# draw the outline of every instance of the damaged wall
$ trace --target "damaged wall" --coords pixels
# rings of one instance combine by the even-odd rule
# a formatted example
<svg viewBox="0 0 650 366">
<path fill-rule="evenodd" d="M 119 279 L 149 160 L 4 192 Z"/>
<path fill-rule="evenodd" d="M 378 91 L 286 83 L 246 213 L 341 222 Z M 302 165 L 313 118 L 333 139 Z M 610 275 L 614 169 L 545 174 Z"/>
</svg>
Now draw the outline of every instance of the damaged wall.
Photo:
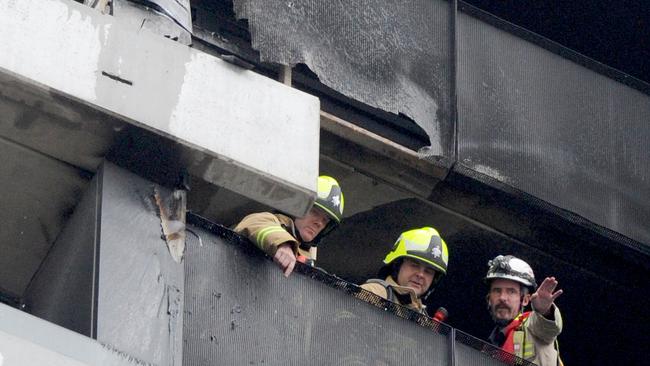
<svg viewBox="0 0 650 366">
<path fill-rule="evenodd" d="M 403 113 L 411 118 L 427 132 L 431 146 L 420 151 L 428 155 L 453 157 L 453 143 L 454 123 L 451 111 L 452 79 L 452 2 L 437 0 L 411 0 L 406 2 L 394 0 L 341 2 L 328 2 L 308 0 L 286 1 L 234 0 L 234 7 L 238 17 L 248 19 L 253 48 L 259 50 L 261 60 L 288 65 L 303 63 L 316 73 L 322 83 L 349 97 L 393 113 Z"/>
<path fill-rule="evenodd" d="M 480 181 L 486 177 L 542 200 L 570 213 L 568 220 L 580 222 L 606 236 L 619 235 L 621 243 L 649 253 L 650 232 L 645 222 L 650 215 L 650 156 L 644 144 L 650 137 L 647 121 L 650 117 L 650 87 L 531 33 L 513 26 L 460 2 L 458 15 L 452 11 L 453 2 L 435 1 L 364 1 L 346 2 L 233 0 L 235 15 L 248 21 L 252 47 L 260 52 L 260 60 L 287 64 L 306 63 L 322 83 L 357 101 L 395 113 L 401 112 L 413 118 L 431 137 L 432 153 L 453 157 L 457 172 L 466 173 Z M 443 111 L 454 111 L 457 106 L 449 107 L 456 92 L 458 96 L 457 146 L 453 139 L 455 124 Z M 453 68 L 457 60 L 458 72 Z"/>
<path fill-rule="evenodd" d="M 107 347 L 148 363 L 159 365 L 180 365 L 182 358 L 182 328 L 184 281 L 183 264 L 175 261 L 163 234 L 162 224 L 155 198 L 156 191 L 167 203 L 172 192 L 106 162 L 95 177 L 89 189 L 30 287 L 27 306 L 37 316 L 96 339 Z"/>
<path fill-rule="evenodd" d="M 650 254 L 650 231 L 647 222 L 650 217 L 650 153 L 646 145 L 650 138 L 650 96 L 530 42 L 466 14 L 459 14 L 458 127 L 458 162 L 474 171 L 562 208 L 646 245 L 632 244 Z"/>
<path fill-rule="evenodd" d="M 110 5 L 112 8 L 111 14 L 115 17 L 119 17 L 124 23 L 131 27 L 136 31 L 143 29 L 147 30 L 183 44 L 188 45 L 192 44 L 192 23 L 189 0 L 112 0 Z"/>
<path fill-rule="evenodd" d="M 102 172 L 101 223 L 97 309 L 97 339 L 129 354 L 157 365 L 181 365 L 182 355 L 182 326 L 184 277 L 182 263 L 175 262 L 162 235 L 161 223 L 153 198 L 155 188 L 164 196 L 169 196 L 172 192 L 107 163 Z"/>
</svg>

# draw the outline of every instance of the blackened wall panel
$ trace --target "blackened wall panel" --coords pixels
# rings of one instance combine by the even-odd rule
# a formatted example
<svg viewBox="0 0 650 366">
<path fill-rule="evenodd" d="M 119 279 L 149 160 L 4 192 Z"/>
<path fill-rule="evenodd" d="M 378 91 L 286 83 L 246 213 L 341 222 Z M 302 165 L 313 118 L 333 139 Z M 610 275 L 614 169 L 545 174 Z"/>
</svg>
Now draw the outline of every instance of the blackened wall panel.
<svg viewBox="0 0 650 366">
<path fill-rule="evenodd" d="M 454 130 L 451 104 L 453 11 L 450 2 L 439 0 L 395 0 L 333 1 L 306 0 L 286 1 L 235 0 L 234 7 L 238 17 L 248 19 L 253 47 L 260 51 L 261 61 L 270 61 L 288 65 L 303 63 L 316 73 L 322 83 L 347 96 L 372 106 L 394 113 L 402 113 L 410 117 L 427 132 L 431 143 L 430 149 L 422 150 L 428 154 L 449 157 L 453 154 L 453 136 Z"/>
<path fill-rule="evenodd" d="M 158 365 L 181 365 L 182 355 L 182 323 L 184 274 L 183 263 L 177 263 L 172 259 L 162 234 L 161 223 L 153 200 L 154 190 L 158 190 L 163 198 L 170 194 L 169 190 L 106 162 L 102 169 L 101 216 L 97 318 L 97 340 L 114 348 L 147 362 Z"/>
<path fill-rule="evenodd" d="M 184 365 L 304 364 L 327 365 L 454 365 L 452 355 L 473 365 L 529 364 L 482 341 L 402 306 L 387 301 L 349 282 L 318 269 L 298 264 L 290 278 L 284 278 L 278 268 L 250 242 L 227 229 L 190 215 L 192 235 L 188 237 L 188 246 L 186 268 L 184 335 Z"/>
<path fill-rule="evenodd" d="M 214 364 L 233 365 L 266 364 L 270 365 L 283 364 L 355 365 L 360 364 L 385 365 L 401 365 L 422 364 L 423 360 L 430 364 L 443 365 L 448 364 L 448 342 L 446 336 L 389 313 L 302 274 L 296 272 L 286 279 L 274 264 L 255 250 L 243 249 L 241 239 L 223 238 L 193 226 L 192 230 L 201 238 L 201 245 L 195 236 L 189 235 L 186 262 L 186 308 L 184 324 L 184 365 L 201 365 Z M 245 247 L 253 247 L 246 242 Z"/>
<path fill-rule="evenodd" d="M 644 243 L 650 243 L 650 230 L 647 226 L 650 210 L 650 153 L 646 146 L 650 138 L 650 96 L 594 72 L 493 26 L 461 13 L 458 19 L 459 68 L 458 73 L 458 140 L 459 162 L 467 167 L 557 206 L 575 213 L 597 224 Z"/>
</svg>

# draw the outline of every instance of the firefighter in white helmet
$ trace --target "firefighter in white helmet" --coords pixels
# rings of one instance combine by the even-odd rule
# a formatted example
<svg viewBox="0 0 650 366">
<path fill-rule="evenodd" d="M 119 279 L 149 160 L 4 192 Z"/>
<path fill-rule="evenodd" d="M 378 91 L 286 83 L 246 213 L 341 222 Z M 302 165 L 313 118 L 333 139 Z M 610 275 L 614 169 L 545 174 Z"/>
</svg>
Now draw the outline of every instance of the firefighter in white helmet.
<svg viewBox="0 0 650 366">
<path fill-rule="evenodd" d="M 316 247 L 322 238 L 339 225 L 342 219 L 344 206 L 344 197 L 339 184 L 334 178 L 327 176 L 318 177 L 317 197 L 313 206 L 304 216 L 296 218 L 280 213 L 263 212 L 251 214 L 245 217 L 235 226 L 234 231 L 246 237 L 273 258 L 283 271 L 285 276 L 289 276 L 294 268 L 296 259 L 314 265 L 316 258 Z"/>
<path fill-rule="evenodd" d="M 383 261 L 384 265 L 379 272 L 379 277 L 384 279 L 370 279 L 360 287 L 385 299 L 408 307 L 427 316 L 426 308 L 422 301 L 431 294 L 437 284 L 447 272 L 448 258 L 448 247 L 435 228 L 424 227 L 403 232 L 399 237 Z"/>
<path fill-rule="evenodd" d="M 558 281 L 553 277 L 546 277 L 541 285 L 537 286 L 532 268 L 525 261 L 510 255 L 500 255 L 488 262 L 489 269 L 484 280 L 489 286 L 487 305 L 495 326 L 489 338 L 490 342 L 508 352 L 541 366 L 554 366 L 561 365 L 557 344 L 557 337 L 562 329 L 562 318 L 559 310 L 554 301 L 562 294 L 562 290 L 555 291 Z M 524 308 L 530 303 L 533 311 L 524 312 Z"/>
</svg>

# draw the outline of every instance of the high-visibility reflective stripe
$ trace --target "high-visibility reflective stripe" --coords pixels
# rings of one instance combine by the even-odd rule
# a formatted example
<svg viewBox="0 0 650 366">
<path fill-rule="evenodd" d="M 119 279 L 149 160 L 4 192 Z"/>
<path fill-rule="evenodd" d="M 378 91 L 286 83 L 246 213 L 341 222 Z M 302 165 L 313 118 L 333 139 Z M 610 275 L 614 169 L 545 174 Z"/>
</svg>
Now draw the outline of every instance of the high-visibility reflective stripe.
<svg viewBox="0 0 650 366">
<path fill-rule="evenodd" d="M 523 358 L 528 358 L 535 355 L 534 343 L 530 343 L 524 342 L 523 347 Z"/>
<path fill-rule="evenodd" d="M 274 233 L 283 231 L 286 232 L 284 228 L 280 226 L 270 226 L 259 231 L 256 238 L 257 244 L 262 247 L 264 241 L 268 235 Z"/>
<path fill-rule="evenodd" d="M 533 351 L 525 352 L 523 354 L 523 358 L 526 359 L 527 359 L 535 355 L 534 349 Z"/>
<path fill-rule="evenodd" d="M 338 219 L 338 215 L 323 205 L 317 202 L 314 202 L 314 205 L 319 206 L 317 207 L 324 211 L 332 218 L 338 223 L 340 223 L 340 220 Z"/>
<path fill-rule="evenodd" d="M 515 355 L 520 356 L 518 357 L 523 357 L 523 345 L 525 341 L 524 331 L 514 331 L 513 338 L 513 348 Z"/>
</svg>

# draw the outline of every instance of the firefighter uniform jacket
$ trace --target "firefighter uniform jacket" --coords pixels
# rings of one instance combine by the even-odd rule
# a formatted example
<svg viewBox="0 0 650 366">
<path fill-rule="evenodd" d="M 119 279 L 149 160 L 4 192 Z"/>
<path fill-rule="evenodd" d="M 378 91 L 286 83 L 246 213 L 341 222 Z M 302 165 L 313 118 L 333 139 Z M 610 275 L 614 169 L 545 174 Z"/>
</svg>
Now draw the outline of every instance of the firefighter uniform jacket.
<svg viewBox="0 0 650 366">
<path fill-rule="evenodd" d="M 552 319 L 547 319 L 536 311 L 528 312 L 521 314 L 510 323 L 502 329 L 496 328 L 493 331 L 490 340 L 493 344 L 500 346 L 504 350 L 534 363 L 540 366 L 556 366 L 562 364 L 559 358 L 556 341 L 557 337 L 562 332 L 562 319 L 561 314 L 557 306 L 552 305 Z"/>
<path fill-rule="evenodd" d="M 362 288 L 375 294 L 385 299 L 405 306 L 419 313 L 427 315 L 426 307 L 418 297 L 412 288 L 398 285 L 396 281 L 389 275 L 385 280 L 372 279 L 361 285 Z"/>
<path fill-rule="evenodd" d="M 263 251 L 272 256 L 275 254 L 279 245 L 286 243 L 291 245 L 295 255 L 304 255 L 307 259 L 311 259 L 309 251 L 303 250 L 300 246 L 300 242 L 297 238 L 296 229 L 293 219 L 283 214 L 276 214 L 268 212 L 260 212 L 251 214 L 243 218 L 236 226 L 233 230 L 238 233 L 246 237 Z"/>
</svg>

